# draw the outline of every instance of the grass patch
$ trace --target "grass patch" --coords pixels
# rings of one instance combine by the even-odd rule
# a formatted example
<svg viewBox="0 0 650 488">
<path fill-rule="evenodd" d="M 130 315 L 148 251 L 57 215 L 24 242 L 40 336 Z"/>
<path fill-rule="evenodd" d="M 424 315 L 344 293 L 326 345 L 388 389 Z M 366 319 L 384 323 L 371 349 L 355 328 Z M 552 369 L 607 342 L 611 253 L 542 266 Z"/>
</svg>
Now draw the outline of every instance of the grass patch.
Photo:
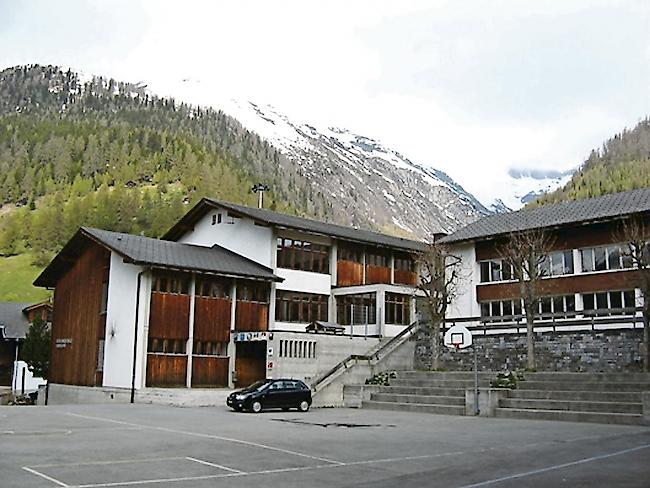
<svg viewBox="0 0 650 488">
<path fill-rule="evenodd" d="M 43 288 L 34 287 L 32 283 L 42 270 L 42 268 L 31 265 L 32 256 L 28 253 L 24 253 L 16 256 L 6 257 L 0 257 L 0 301 L 21 302 L 30 302 L 34 303 L 45 300 L 50 296 L 51 292 Z"/>
</svg>

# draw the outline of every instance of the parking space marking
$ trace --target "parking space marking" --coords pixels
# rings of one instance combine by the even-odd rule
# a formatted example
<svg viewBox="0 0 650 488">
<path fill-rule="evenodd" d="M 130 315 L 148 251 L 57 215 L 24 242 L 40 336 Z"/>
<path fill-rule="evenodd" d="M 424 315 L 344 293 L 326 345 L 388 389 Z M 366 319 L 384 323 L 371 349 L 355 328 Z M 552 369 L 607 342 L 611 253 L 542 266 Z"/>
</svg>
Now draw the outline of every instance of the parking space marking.
<svg viewBox="0 0 650 488">
<path fill-rule="evenodd" d="M 62 487 L 67 488 L 70 486 L 54 478 L 39 472 L 35 470 L 28 467 L 22 467 L 22 469 L 33 474 L 52 482 Z"/>
<path fill-rule="evenodd" d="M 520 473 L 472 484 L 464 486 L 460 488 L 476 488 L 489 485 L 533 475 L 561 469 L 568 467 L 587 463 L 595 461 L 609 458 L 637 451 L 650 448 L 650 444 L 643 445 L 623 450 L 592 457 L 586 458 L 571 462 L 550 466 L 543 468 Z"/>
<path fill-rule="evenodd" d="M 185 459 L 191 461 L 205 465 L 218 468 L 227 471 L 235 473 L 243 474 L 247 474 L 243 471 L 238 470 L 214 463 L 206 461 L 191 457 L 185 457 Z"/>
<path fill-rule="evenodd" d="M 101 417 L 97 417 L 67 412 L 63 415 L 67 415 L 88 419 L 113 423 L 123 425 L 138 427 L 183 435 L 191 436 L 210 439 L 222 440 L 228 442 L 232 442 L 282 453 L 324 462 L 336 465 L 345 464 L 337 460 L 334 460 L 311 455 L 281 448 L 239 439 L 229 438 L 211 434 L 206 434 L 179 430 L 161 427 L 122 421 Z"/>
<path fill-rule="evenodd" d="M 158 461 L 177 460 L 182 460 L 187 458 L 180 456 L 174 457 L 160 457 L 152 458 L 130 459 L 107 461 L 94 461 L 84 462 L 68 463 L 46 464 L 33 465 L 27 466 L 33 468 L 47 468 L 66 467 L 83 466 L 104 465 L 121 464 L 154 462 Z"/>
</svg>

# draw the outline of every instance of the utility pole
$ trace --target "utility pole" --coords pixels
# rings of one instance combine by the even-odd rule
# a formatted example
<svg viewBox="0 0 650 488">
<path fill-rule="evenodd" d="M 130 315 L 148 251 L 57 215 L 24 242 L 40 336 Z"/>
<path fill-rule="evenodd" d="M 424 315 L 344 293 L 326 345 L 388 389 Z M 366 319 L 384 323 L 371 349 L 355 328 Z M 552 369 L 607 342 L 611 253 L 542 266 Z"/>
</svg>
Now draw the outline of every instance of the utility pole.
<svg viewBox="0 0 650 488">
<path fill-rule="evenodd" d="M 251 190 L 255 193 L 258 193 L 258 208 L 263 208 L 263 194 L 265 191 L 269 191 L 269 187 L 266 185 L 261 183 L 257 183 L 259 184 L 254 185 Z"/>
</svg>

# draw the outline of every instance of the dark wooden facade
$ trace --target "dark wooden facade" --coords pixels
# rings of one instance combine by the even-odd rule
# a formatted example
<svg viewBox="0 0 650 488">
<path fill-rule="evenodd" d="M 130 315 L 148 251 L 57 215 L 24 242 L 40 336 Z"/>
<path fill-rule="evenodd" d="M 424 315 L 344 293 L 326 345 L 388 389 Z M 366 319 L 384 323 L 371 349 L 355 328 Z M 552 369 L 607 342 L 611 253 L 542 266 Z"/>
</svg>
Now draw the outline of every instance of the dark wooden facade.
<svg viewBox="0 0 650 488">
<path fill-rule="evenodd" d="M 110 252 L 96 244 L 88 244 L 61 279 L 57 282 L 54 295 L 54 311 L 52 327 L 52 351 L 50 371 L 50 382 L 64 384 L 88 386 L 94 386 L 101 383 L 101 365 L 98 366 L 98 353 L 100 349 L 100 341 L 104 338 L 105 316 L 102 312 L 102 298 L 104 285 L 107 281 Z"/>
<path fill-rule="evenodd" d="M 366 268 L 366 284 L 391 284 L 391 267 L 376 266 L 372 266 L 368 265 Z"/>
<path fill-rule="evenodd" d="M 198 356 L 193 356 L 192 361 L 192 387 L 216 387 L 228 385 L 228 379 L 229 357 Z"/>
<path fill-rule="evenodd" d="M 412 271 L 399 270 L 395 269 L 394 272 L 394 284 L 401 284 L 405 285 L 414 286 L 417 284 L 417 273 Z"/>
<path fill-rule="evenodd" d="M 238 331 L 264 331 L 268 330 L 268 318 L 269 304 L 260 302 L 250 302 L 237 300 L 236 311 L 235 329 Z"/>
<path fill-rule="evenodd" d="M 186 385 L 187 363 L 187 355 L 182 355 L 158 354 L 148 353 L 147 360 L 146 385 L 152 387 L 182 387 Z"/>
<path fill-rule="evenodd" d="M 204 341 L 229 342 L 232 303 L 230 299 L 198 297 L 198 295 L 195 299 L 194 326 L 194 330 L 193 334 L 195 340 Z"/>
<path fill-rule="evenodd" d="M 544 278 L 539 283 L 538 292 L 539 296 L 556 296 L 577 293 L 585 293 L 615 290 L 628 290 L 639 286 L 639 277 L 636 271 L 628 270 L 626 271 L 617 271 L 572 275 L 555 278 Z M 485 284 L 477 286 L 477 298 L 479 302 L 495 300 L 514 299 L 520 297 L 519 283 L 504 283 Z"/>
<path fill-rule="evenodd" d="M 337 263 L 337 285 L 342 287 L 360 285 L 364 284 L 364 273 L 363 264 L 351 261 L 343 260 L 339 260 Z"/>
</svg>

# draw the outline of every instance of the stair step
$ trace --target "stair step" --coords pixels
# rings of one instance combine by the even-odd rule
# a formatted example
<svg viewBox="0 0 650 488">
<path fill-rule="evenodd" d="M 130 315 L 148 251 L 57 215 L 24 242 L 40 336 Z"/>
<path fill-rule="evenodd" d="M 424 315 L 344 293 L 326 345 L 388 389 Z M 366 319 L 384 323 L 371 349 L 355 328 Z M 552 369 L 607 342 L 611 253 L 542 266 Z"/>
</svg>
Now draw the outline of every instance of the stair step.
<svg viewBox="0 0 650 488">
<path fill-rule="evenodd" d="M 583 401 L 600 401 L 623 402 L 631 402 L 636 403 L 641 402 L 641 392 L 609 392 L 597 391 L 537 390 L 516 389 L 509 392 L 509 398 L 516 399 L 537 399 L 560 400 Z"/>
<path fill-rule="evenodd" d="M 556 410 L 573 411 L 594 412 L 642 414 L 642 403 L 606 402 L 582 401 L 558 400 L 536 399 L 518 399 L 508 398 L 501 400 L 499 407 L 507 408 L 545 410 Z"/>
<path fill-rule="evenodd" d="M 525 373 L 524 376 L 527 380 L 536 381 L 588 381 L 611 382 L 616 382 L 620 381 L 627 382 L 633 382 L 650 383 L 650 373 L 635 372 L 599 373 L 563 372 L 537 372 L 533 373 Z"/>
<path fill-rule="evenodd" d="M 465 397 L 465 388 L 449 388 L 427 387 L 405 386 L 390 386 L 380 387 L 379 392 L 382 393 L 405 394 L 441 396 L 448 396 Z"/>
<path fill-rule="evenodd" d="M 448 405 L 395 402 L 387 402 L 370 400 L 370 401 L 362 401 L 362 408 L 386 410 L 407 411 L 437 414 L 458 415 L 465 415 L 465 406 L 460 406 Z"/>
<path fill-rule="evenodd" d="M 474 373 L 470 371 L 457 371 L 443 372 L 421 371 L 400 371 L 398 374 L 398 379 L 419 380 L 437 379 L 440 380 L 474 380 Z M 478 372 L 479 379 L 489 380 L 495 378 L 497 373 L 493 372 Z"/>
<path fill-rule="evenodd" d="M 398 386 L 432 387 L 449 388 L 469 388 L 474 386 L 474 380 L 451 380 L 429 379 L 401 379 L 402 378 L 391 379 L 391 385 Z M 489 380 L 485 379 L 481 379 L 478 384 L 483 387 L 489 387 Z"/>
<path fill-rule="evenodd" d="M 495 408 L 495 416 L 501 418 L 511 418 L 537 420 L 547 420 L 601 423 L 635 425 L 641 425 L 643 420 L 643 416 L 638 414 L 622 413 L 614 413 L 592 412 L 574 411 L 556 410 L 534 409 L 500 408 Z"/>
<path fill-rule="evenodd" d="M 443 396 L 421 395 L 408 395 L 400 394 L 378 393 L 373 393 L 370 397 L 372 401 L 404 403 L 423 404 L 449 405 L 464 406 L 465 404 L 465 400 L 464 396 Z"/>
<path fill-rule="evenodd" d="M 630 392 L 650 391 L 650 383 L 630 382 L 603 382 L 571 381 L 562 382 L 558 381 L 526 381 L 517 382 L 517 389 L 526 390 L 532 389 L 535 390 L 559 390 L 582 391 Z"/>
</svg>

